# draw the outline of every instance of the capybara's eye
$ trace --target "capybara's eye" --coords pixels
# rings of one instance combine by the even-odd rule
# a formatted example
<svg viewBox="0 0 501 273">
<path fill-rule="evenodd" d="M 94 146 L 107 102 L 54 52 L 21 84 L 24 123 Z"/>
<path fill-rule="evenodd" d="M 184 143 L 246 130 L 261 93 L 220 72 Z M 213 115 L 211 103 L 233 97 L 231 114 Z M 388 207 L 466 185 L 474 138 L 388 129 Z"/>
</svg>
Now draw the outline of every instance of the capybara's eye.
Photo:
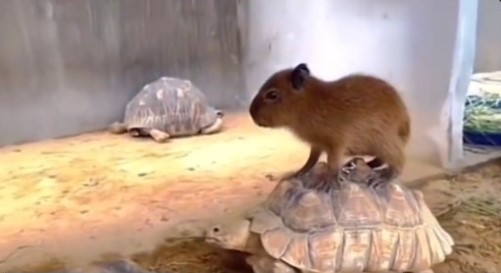
<svg viewBox="0 0 501 273">
<path fill-rule="evenodd" d="M 279 100 L 280 99 L 280 95 L 278 91 L 274 89 L 273 89 L 266 91 L 264 98 L 265 96 L 266 101 L 271 102 L 275 102 Z"/>
</svg>

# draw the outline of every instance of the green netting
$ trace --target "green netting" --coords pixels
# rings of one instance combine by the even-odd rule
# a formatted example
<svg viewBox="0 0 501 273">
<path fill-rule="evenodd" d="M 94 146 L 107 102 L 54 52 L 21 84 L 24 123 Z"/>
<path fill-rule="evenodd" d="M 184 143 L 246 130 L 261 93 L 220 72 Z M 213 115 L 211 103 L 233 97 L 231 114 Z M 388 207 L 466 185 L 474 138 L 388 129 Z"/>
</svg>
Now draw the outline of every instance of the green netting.
<svg viewBox="0 0 501 273">
<path fill-rule="evenodd" d="M 464 119 L 464 139 L 466 143 L 471 144 L 495 146 L 501 146 L 501 72 L 481 73 L 473 75 L 469 87 L 467 99 L 465 106 Z"/>
<path fill-rule="evenodd" d="M 499 94 L 486 92 L 483 96 L 473 95 L 475 96 L 468 96 L 465 109 L 464 130 L 469 132 L 501 134 L 501 95 Z"/>
</svg>

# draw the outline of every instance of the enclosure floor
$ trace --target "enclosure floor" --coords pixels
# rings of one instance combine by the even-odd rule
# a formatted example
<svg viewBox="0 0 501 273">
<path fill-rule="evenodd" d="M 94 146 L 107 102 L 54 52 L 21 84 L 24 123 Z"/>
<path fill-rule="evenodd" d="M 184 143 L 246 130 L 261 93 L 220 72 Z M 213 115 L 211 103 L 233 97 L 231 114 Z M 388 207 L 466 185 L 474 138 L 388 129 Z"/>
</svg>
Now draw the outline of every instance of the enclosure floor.
<svg viewBox="0 0 501 273">
<path fill-rule="evenodd" d="M 177 235 L 175 232 L 204 221 L 196 221 L 240 212 L 250 208 L 265 198 L 276 183 L 271 179 L 301 166 L 308 153 L 307 147 L 286 131 L 261 129 L 253 125 L 246 115 L 227 116 L 225 131 L 214 135 L 173 139 L 161 145 L 147 139 L 139 139 L 102 133 L 87 134 L 69 138 L 7 147 L 0 150 L 0 219 L 0 269 L 22 264 L 35 264 L 51 258 L 58 258 L 70 263 L 87 261 L 107 252 L 129 254 L 153 249 L 166 237 Z M 410 181 L 443 173 L 441 169 L 410 161 L 404 171 L 403 181 Z"/>
</svg>

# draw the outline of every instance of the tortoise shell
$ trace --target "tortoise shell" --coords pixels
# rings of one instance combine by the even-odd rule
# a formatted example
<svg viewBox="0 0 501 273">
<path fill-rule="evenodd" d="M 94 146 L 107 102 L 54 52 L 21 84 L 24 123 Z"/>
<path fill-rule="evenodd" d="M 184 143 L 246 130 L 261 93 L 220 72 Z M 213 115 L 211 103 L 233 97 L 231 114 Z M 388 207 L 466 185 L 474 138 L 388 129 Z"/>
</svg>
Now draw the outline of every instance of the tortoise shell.
<svg viewBox="0 0 501 273">
<path fill-rule="evenodd" d="M 428 269 L 434 264 L 444 261 L 446 256 L 452 252 L 453 241 L 451 237 L 440 225 L 424 201 L 422 193 L 402 187 L 396 183 L 390 183 L 385 188 L 375 190 L 363 184 L 350 181 L 341 184 L 330 192 L 321 192 L 305 187 L 303 180 L 293 179 L 280 182 L 269 197 L 266 209 L 255 215 L 250 229 L 254 232 L 260 234 L 263 247 L 269 255 L 302 270 L 322 272 L 330 272 L 417 271 Z"/>
<path fill-rule="evenodd" d="M 157 129 L 166 132 L 171 136 L 181 136 L 197 134 L 200 130 L 213 124 L 221 114 L 221 112 L 210 106 L 205 96 L 191 81 L 169 77 L 162 77 L 144 86 L 141 90 L 127 105 L 125 110 L 124 121 L 128 130 L 148 128 L 151 129 Z"/>
</svg>

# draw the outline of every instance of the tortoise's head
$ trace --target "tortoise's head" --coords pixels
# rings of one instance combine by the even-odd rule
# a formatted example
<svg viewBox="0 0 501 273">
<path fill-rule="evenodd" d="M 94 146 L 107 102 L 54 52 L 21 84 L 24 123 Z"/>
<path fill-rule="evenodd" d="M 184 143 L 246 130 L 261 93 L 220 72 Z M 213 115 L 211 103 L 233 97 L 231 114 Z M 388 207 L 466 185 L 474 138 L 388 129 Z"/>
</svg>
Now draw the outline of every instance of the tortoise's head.
<svg viewBox="0 0 501 273">
<path fill-rule="evenodd" d="M 216 116 L 219 118 L 223 118 L 225 114 L 224 113 L 222 110 L 218 109 L 214 109 L 215 111 Z"/>
<path fill-rule="evenodd" d="M 213 133 L 217 132 L 221 130 L 223 126 L 223 121 L 224 113 L 222 110 L 211 107 L 207 107 L 205 113 L 201 115 L 199 122 L 200 122 L 200 126 L 205 132 L 203 133 Z"/>
<path fill-rule="evenodd" d="M 250 227 L 251 223 L 249 219 L 241 219 L 221 224 L 213 225 L 206 230 L 205 238 L 205 242 L 226 249 L 245 251 L 246 247 L 250 234 Z"/>
</svg>

